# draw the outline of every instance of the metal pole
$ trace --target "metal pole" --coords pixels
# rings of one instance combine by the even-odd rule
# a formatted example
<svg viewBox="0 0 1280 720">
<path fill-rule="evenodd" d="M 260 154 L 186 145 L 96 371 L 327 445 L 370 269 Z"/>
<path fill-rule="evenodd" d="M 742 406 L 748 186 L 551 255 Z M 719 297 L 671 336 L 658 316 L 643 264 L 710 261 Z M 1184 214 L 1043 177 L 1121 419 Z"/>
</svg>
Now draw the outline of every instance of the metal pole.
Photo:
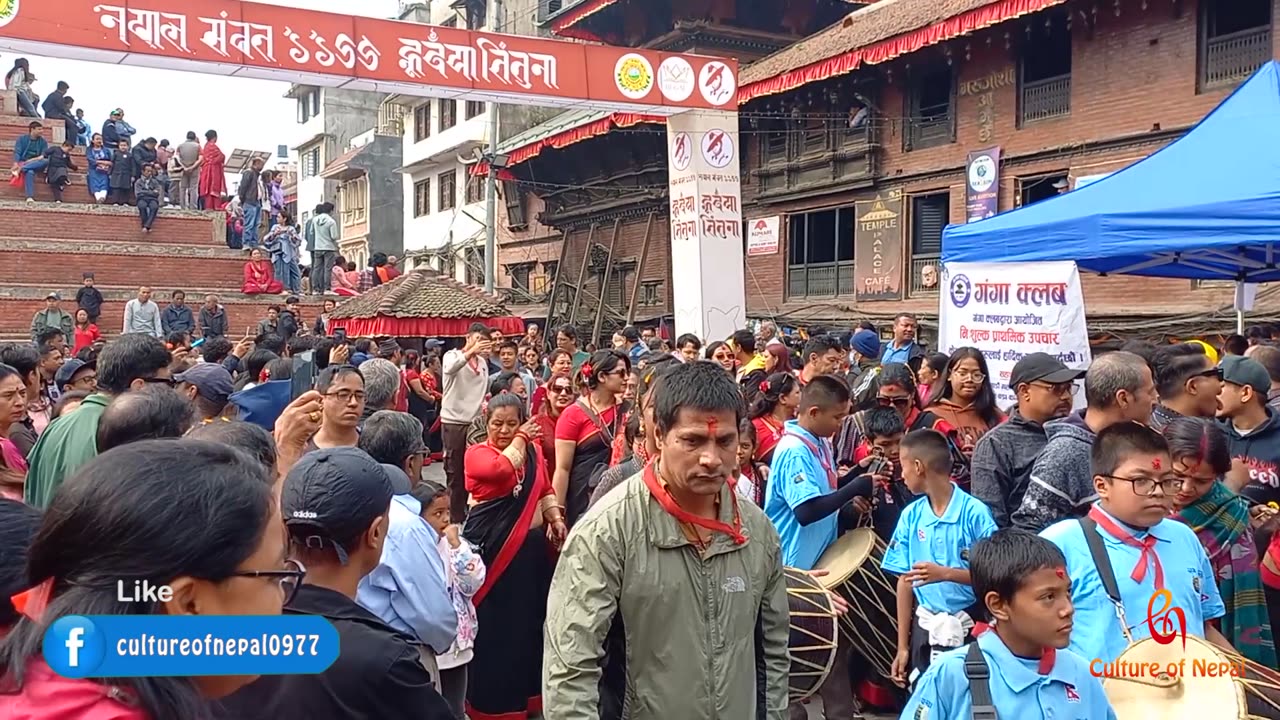
<svg viewBox="0 0 1280 720">
<path fill-rule="evenodd" d="M 488 169 L 486 187 L 486 237 L 484 261 L 485 292 L 494 293 L 496 285 L 496 243 L 497 175 L 498 169 L 492 164 L 498 149 L 498 103 L 492 101 L 488 102 Z M 500 28 L 501 0 L 488 0 L 487 15 L 487 24 L 491 32 L 498 32 Z"/>
</svg>

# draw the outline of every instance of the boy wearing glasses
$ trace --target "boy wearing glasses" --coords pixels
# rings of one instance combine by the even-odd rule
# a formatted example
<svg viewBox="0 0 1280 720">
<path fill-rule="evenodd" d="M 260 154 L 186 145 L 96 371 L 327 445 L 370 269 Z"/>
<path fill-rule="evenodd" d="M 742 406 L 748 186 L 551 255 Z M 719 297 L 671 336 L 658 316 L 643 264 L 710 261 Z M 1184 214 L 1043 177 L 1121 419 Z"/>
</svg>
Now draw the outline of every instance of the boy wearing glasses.
<svg viewBox="0 0 1280 720">
<path fill-rule="evenodd" d="M 1092 483 L 1099 498 L 1084 517 L 1064 520 L 1043 531 L 1042 536 L 1059 546 L 1064 555 L 1077 615 L 1071 635 L 1070 649 L 1085 658 L 1115 661 L 1131 642 L 1151 636 L 1151 625 L 1145 621 L 1152 598 L 1158 590 L 1167 590 L 1172 596 L 1171 608 L 1179 608 L 1185 616 L 1185 632 L 1231 650 L 1230 642 L 1209 622 L 1226 614 L 1212 566 L 1197 536 L 1188 526 L 1168 518 L 1183 480 L 1173 471 L 1168 445 L 1161 435 L 1139 423 L 1123 422 L 1099 431 L 1091 450 Z M 1097 532 L 1099 555 L 1091 551 L 1089 536 Z M 1115 589 L 1108 589 L 1107 573 L 1114 575 Z M 1158 599 L 1152 612 L 1159 612 L 1161 603 Z"/>
<path fill-rule="evenodd" d="M 1156 401 L 1156 392 L 1151 371 L 1144 359 L 1132 353 L 1121 351 L 1104 354 L 1092 362 L 1085 376 L 1084 389 L 1087 408 L 1045 426 L 1047 443 L 1033 465 L 1025 494 L 1012 519 L 1015 526 L 1037 533 L 1057 521 L 1082 515 L 1097 498 L 1090 467 L 1090 451 L 1097 433 L 1115 424 L 1129 422 L 1148 424 Z"/>
</svg>

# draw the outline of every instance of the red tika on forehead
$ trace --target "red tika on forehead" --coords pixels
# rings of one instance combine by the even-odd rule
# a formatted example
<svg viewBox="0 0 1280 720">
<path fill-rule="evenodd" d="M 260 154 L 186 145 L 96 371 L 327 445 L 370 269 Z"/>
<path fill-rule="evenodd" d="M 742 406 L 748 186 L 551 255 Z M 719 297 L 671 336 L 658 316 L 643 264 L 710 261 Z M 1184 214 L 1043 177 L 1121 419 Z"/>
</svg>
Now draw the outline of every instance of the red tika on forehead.
<svg viewBox="0 0 1280 720">
<path fill-rule="evenodd" d="M 709 416 L 706 419 L 708 431 L 710 435 L 715 436 L 718 428 L 718 421 L 715 417 Z"/>
<path fill-rule="evenodd" d="M 1055 574 L 1061 579 L 1066 579 L 1066 572 L 1064 567 L 1055 568 Z"/>
<path fill-rule="evenodd" d="M 1153 458 L 1151 462 L 1152 468 L 1155 470 L 1162 470 L 1162 462 L 1160 458 Z"/>
</svg>

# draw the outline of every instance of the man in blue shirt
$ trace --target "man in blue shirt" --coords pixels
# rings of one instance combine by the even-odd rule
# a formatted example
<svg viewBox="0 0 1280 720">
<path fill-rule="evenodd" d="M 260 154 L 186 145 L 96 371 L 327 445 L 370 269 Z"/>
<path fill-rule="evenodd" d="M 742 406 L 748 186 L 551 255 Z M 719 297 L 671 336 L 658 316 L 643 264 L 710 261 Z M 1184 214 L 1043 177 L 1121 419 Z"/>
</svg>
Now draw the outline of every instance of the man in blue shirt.
<svg viewBox="0 0 1280 720">
<path fill-rule="evenodd" d="M 392 627 L 416 639 L 431 649 L 429 661 L 448 650 L 456 636 L 457 618 L 448 589 L 445 566 L 437 548 L 440 536 L 421 516 L 421 505 L 409 492 L 410 478 L 418 479 L 424 450 L 421 423 L 409 414 L 392 411 L 379 411 L 366 420 L 359 447 L 379 462 L 402 470 L 393 480 L 394 495 L 391 500 L 387 534 L 378 566 L 360 581 L 356 601 Z"/>
<path fill-rule="evenodd" d="M 994 533 L 997 528 L 989 508 L 951 482 L 951 450 L 947 438 L 934 430 L 917 430 L 906 435 L 899 446 L 903 482 L 912 493 L 923 496 L 909 504 L 901 515 L 882 562 L 882 570 L 898 575 L 898 651 L 892 666 L 893 680 L 904 687 L 943 651 L 963 644 L 972 625 L 976 599 L 970 584 L 969 549 L 978 540 Z"/>
<path fill-rule="evenodd" d="M 927 352 L 925 347 L 915 342 L 918 321 L 914 315 L 909 313 L 901 313 L 896 316 L 893 328 L 894 337 L 892 341 L 885 344 L 881 357 L 881 364 L 900 363 L 908 365 L 913 371 L 918 373 Z"/>
<path fill-rule="evenodd" d="M 764 510 L 779 532 L 784 565 L 811 571 L 821 555 L 836 540 L 838 527 L 837 512 L 856 495 L 852 482 L 838 488 L 837 479 L 830 439 L 839 428 L 849 409 L 850 396 L 847 385 L 832 376 L 818 376 L 802 390 L 796 419 L 787 421 L 783 436 L 774 450 Z"/>
<path fill-rule="evenodd" d="M 972 689 L 979 683 L 985 684 L 991 707 L 999 717 L 1020 720 L 1115 720 L 1116 716 L 1097 677 L 1090 671 L 1089 660 L 1067 650 L 1074 611 L 1062 552 L 1049 541 L 1021 530 L 1007 529 L 975 543 L 971 551 L 970 573 L 973 590 L 996 625 L 979 637 L 974 648 L 952 650 L 941 655 L 921 677 L 901 716 L 905 720 L 929 717 L 941 720 L 974 718 L 974 697 L 983 694 Z M 965 668 L 966 661 L 983 660 L 990 677 L 970 680 Z"/>
<path fill-rule="evenodd" d="M 1090 451 L 1093 480 L 1099 499 L 1084 520 L 1064 519 L 1040 533 L 1060 548 L 1064 555 L 1078 617 L 1069 648 L 1084 658 L 1114 662 L 1132 641 L 1151 636 L 1151 624 L 1146 622 L 1148 608 L 1159 589 L 1169 592 L 1168 609 L 1179 608 L 1185 618 L 1185 633 L 1234 651 L 1229 642 L 1209 621 L 1224 616 L 1225 609 L 1210 561 L 1195 533 L 1185 524 L 1168 518 L 1182 481 L 1173 471 L 1168 447 L 1163 437 L 1151 429 L 1135 423 L 1118 423 L 1099 432 Z M 1122 627 L 1087 544 L 1084 524 L 1091 524 L 1098 532 L 1115 577 L 1128 628 Z M 1162 600 L 1156 598 L 1150 612 L 1161 615 Z"/>
</svg>

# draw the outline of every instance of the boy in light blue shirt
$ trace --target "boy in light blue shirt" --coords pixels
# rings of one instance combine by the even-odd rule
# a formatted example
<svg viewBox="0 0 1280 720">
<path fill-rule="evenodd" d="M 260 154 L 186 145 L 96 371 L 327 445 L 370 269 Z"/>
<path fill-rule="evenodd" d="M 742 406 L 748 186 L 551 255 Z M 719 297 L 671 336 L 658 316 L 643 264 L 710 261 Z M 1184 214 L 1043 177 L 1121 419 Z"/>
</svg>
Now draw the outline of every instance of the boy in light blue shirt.
<svg viewBox="0 0 1280 720">
<path fill-rule="evenodd" d="M 975 704 L 993 710 L 998 720 L 1115 720 L 1116 716 L 1097 677 L 1090 672 L 1088 660 L 1066 649 L 1073 629 L 1074 610 L 1062 552 L 1049 541 L 1019 529 L 1006 529 L 976 543 L 971 550 L 970 574 L 972 587 L 995 624 L 966 649 L 954 649 L 940 655 L 918 681 L 900 720 L 971 720 Z"/>
<path fill-rule="evenodd" d="M 1179 608 L 1185 618 L 1185 632 L 1235 652 L 1228 640 L 1209 622 L 1225 615 L 1225 609 L 1210 561 L 1194 531 L 1179 521 L 1168 519 L 1183 481 L 1174 471 L 1165 438 L 1142 424 L 1123 422 L 1099 432 L 1092 447 L 1091 464 L 1094 486 L 1100 498 L 1085 518 L 1060 521 L 1040 533 L 1060 548 L 1064 554 L 1078 617 L 1069 647 L 1079 655 L 1106 663 L 1116 660 L 1130 643 L 1151 636 L 1151 624 L 1146 621 L 1150 605 L 1157 627 L 1162 628 L 1162 610 Z M 1122 625 L 1089 546 L 1086 532 L 1097 532 L 1114 576 L 1125 620 Z M 1171 602 L 1166 603 L 1155 595 L 1165 589 Z"/>
<path fill-rule="evenodd" d="M 970 584 L 969 549 L 978 540 L 994 533 L 997 529 L 990 509 L 954 484 L 949 477 L 952 465 L 950 446 L 945 436 L 933 430 L 918 430 L 905 435 L 900 445 L 899 457 L 904 483 L 912 493 L 925 495 L 911 502 L 900 516 L 881 568 L 897 576 L 898 650 L 891 669 L 892 679 L 903 687 L 927 668 L 935 655 L 963 644 L 974 622 L 968 612 L 977 602 Z"/>
<path fill-rule="evenodd" d="M 807 571 L 813 569 L 821 555 L 836 539 L 839 527 L 839 510 L 856 496 L 860 484 L 852 482 L 839 485 L 830 439 L 840 427 L 849 410 L 850 394 L 848 387 L 842 380 L 831 376 L 817 376 L 802 389 L 797 419 L 786 422 L 784 434 L 774 451 L 764 505 L 764 511 L 779 533 L 784 565 Z"/>
</svg>

